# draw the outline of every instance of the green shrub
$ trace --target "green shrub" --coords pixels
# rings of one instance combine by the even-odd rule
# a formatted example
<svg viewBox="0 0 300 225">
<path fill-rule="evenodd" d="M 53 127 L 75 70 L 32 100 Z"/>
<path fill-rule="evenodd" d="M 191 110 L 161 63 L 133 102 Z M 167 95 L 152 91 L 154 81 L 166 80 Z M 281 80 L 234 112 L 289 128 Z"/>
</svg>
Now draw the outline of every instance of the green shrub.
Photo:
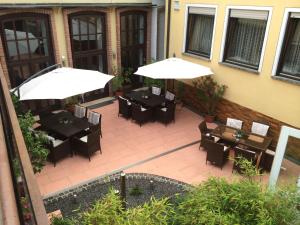
<svg viewBox="0 0 300 225">
<path fill-rule="evenodd" d="M 141 206 L 139 206 L 135 208 L 131 208 L 127 210 L 126 215 L 126 222 L 123 224 L 130 225 L 165 225 L 169 224 L 170 217 L 174 214 L 174 210 L 171 204 L 169 203 L 167 198 L 165 198 L 158 200 L 154 198 L 151 198 L 150 201 Z"/>
<path fill-rule="evenodd" d="M 47 157 L 49 153 L 49 151 L 44 147 L 47 141 L 44 136 L 44 132 L 34 131 L 33 132 L 32 127 L 35 122 L 33 117 L 30 111 L 28 111 L 28 112 L 24 114 L 20 114 L 18 118 L 20 127 L 23 135 L 24 139 L 30 158 L 33 169 L 35 173 L 40 172 L 46 163 Z"/>
<path fill-rule="evenodd" d="M 51 220 L 51 225 L 75 225 L 76 223 L 75 221 L 67 218 L 53 217 Z"/>
<path fill-rule="evenodd" d="M 96 202 L 89 211 L 82 213 L 81 218 L 81 223 L 79 224 L 86 225 L 123 225 L 124 219 L 124 210 L 122 207 L 122 202 L 119 196 L 113 191 L 115 190 L 110 190 L 110 191 L 103 199 Z"/>
<path fill-rule="evenodd" d="M 148 87 L 155 86 L 160 88 L 164 88 L 165 82 L 164 80 L 160 79 L 154 79 L 147 77 L 145 77 L 144 80 L 144 85 Z"/>
</svg>

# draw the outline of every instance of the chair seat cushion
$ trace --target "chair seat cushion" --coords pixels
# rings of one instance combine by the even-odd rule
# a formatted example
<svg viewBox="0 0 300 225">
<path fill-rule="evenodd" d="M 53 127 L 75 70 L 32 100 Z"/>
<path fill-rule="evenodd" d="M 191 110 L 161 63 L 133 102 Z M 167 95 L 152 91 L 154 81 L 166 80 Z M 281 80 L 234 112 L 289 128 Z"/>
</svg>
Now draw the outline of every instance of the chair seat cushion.
<svg viewBox="0 0 300 225">
<path fill-rule="evenodd" d="M 141 107 L 141 111 L 146 111 L 148 109 Z"/>
<path fill-rule="evenodd" d="M 87 143 L 87 136 L 84 136 L 80 138 L 80 140 Z"/>
<path fill-rule="evenodd" d="M 229 149 L 229 147 L 228 146 L 224 146 L 223 150 L 225 151 Z"/>
<path fill-rule="evenodd" d="M 129 101 L 127 101 L 127 105 L 129 105 L 129 106 L 133 104 Z"/>
<path fill-rule="evenodd" d="M 62 143 L 63 143 L 63 141 L 58 139 L 55 139 L 53 142 L 53 147 L 56 147 Z"/>
<path fill-rule="evenodd" d="M 269 149 L 267 149 L 265 153 L 271 155 L 273 155 L 274 157 L 275 153 L 275 152 Z"/>
<path fill-rule="evenodd" d="M 165 112 L 167 111 L 167 108 L 165 107 L 160 109 Z"/>
</svg>

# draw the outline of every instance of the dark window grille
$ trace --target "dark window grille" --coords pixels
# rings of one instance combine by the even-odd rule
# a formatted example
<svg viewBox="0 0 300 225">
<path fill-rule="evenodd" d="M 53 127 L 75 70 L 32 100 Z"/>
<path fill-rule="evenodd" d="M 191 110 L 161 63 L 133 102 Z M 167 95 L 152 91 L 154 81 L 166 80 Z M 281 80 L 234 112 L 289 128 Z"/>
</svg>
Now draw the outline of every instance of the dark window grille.
<svg viewBox="0 0 300 225">
<path fill-rule="evenodd" d="M 224 62 L 247 68 L 255 70 L 259 69 L 260 60 L 266 31 L 267 20 L 260 19 L 238 18 L 234 17 L 230 17 L 228 23 L 227 33 L 226 38 L 224 55 L 223 60 Z"/>
<path fill-rule="evenodd" d="M 190 14 L 188 16 L 188 22 L 186 38 L 186 52 L 189 53 L 201 56 L 208 58 L 210 58 L 213 33 L 214 21 L 214 16 L 210 15 Z"/>
<path fill-rule="evenodd" d="M 288 21 L 284 39 L 281 52 L 278 66 L 277 75 L 278 76 L 299 81 L 300 81 L 300 18 L 292 18 L 290 17 Z"/>
</svg>

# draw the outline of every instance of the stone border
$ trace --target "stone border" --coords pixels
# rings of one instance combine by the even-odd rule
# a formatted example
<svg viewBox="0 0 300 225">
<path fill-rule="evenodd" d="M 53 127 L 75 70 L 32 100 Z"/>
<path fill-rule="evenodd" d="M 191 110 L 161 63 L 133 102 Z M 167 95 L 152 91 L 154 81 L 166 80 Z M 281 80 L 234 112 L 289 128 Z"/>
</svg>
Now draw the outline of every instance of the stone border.
<svg viewBox="0 0 300 225">
<path fill-rule="evenodd" d="M 97 179 L 92 181 L 88 181 L 85 183 L 65 189 L 61 191 L 48 196 L 43 199 L 45 205 L 62 199 L 67 197 L 72 196 L 77 193 L 88 189 L 88 187 L 90 187 L 98 185 L 110 183 L 110 182 L 120 180 L 120 176 L 121 172 L 115 174 L 98 178 Z M 152 174 L 142 173 L 130 173 L 126 174 L 126 180 L 135 179 L 139 179 L 154 180 L 160 182 L 167 183 L 179 187 L 177 188 L 189 189 L 193 187 L 192 185 L 174 179 Z"/>
</svg>

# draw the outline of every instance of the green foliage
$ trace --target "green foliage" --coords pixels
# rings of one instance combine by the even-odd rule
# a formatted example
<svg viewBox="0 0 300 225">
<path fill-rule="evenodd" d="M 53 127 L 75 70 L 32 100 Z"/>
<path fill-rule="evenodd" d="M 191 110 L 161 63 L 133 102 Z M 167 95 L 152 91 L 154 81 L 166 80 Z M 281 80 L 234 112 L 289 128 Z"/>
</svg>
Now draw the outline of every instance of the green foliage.
<svg viewBox="0 0 300 225">
<path fill-rule="evenodd" d="M 31 161 L 33 169 L 35 173 L 40 172 L 44 166 L 46 162 L 49 151 L 44 147 L 47 141 L 46 140 L 43 132 L 37 131 L 33 131 L 32 129 L 33 125 L 35 122 L 33 116 L 29 110 L 28 112 L 23 115 L 19 115 L 18 120 L 19 118 L 19 123 L 24 139 Z"/>
<path fill-rule="evenodd" d="M 201 101 L 203 101 L 206 112 L 209 115 L 215 115 L 217 105 L 220 101 L 223 96 L 224 96 L 227 86 L 225 85 L 219 85 L 216 81 L 215 82 L 211 76 L 205 76 L 200 78 L 193 82 L 194 87 L 197 89 L 197 95 Z"/>
<path fill-rule="evenodd" d="M 113 78 L 111 82 L 112 82 L 112 90 L 113 92 L 121 90 L 124 84 L 127 84 L 131 82 L 130 78 L 131 74 L 132 76 L 133 70 L 132 68 L 126 68 L 128 69 L 122 68 L 113 68 L 113 73 L 115 77 Z"/>
<path fill-rule="evenodd" d="M 115 190 L 110 190 L 110 192 L 101 200 L 96 202 L 89 211 L 85 212 L 81 215 L 81 223 L 79 224 L 86 225 L 101 225 L 123 225 L 124 218 L 123 217 L 124 211 L 122 207 L 122 202 L 119 196 L 113 191 Z"/>
<path fill-rule="evenodd" d="M 144 80 L 144 85 L 148 87 L 150 87 L 155 86 L 160 88 L 164 88 L 165 82 L 164 80 L 160 79 L 154 79 L 147 77 L 145 77 Z"/>
<path fill-rule="evenodd" d="M 263 189 L 258 183 L 245 180 L 230 183 L 224 179 L 216 178 L 210 178 L 210 179 L 197 187 L 191 192 L 186 195 L 184 199 L 180 202 L 176 212 L 175 224 L 189 225 L 198 224 L 196 225 L 217 224 L 227 224 L 264 225 L 281 225 L 296 224 L 297 219 L 299 219 L 299 210 L 297 210 L 297 200 L 299 202 L 299 194 L 295 191 L 285 191 L 269 192 Z M 285 196 L 280 198 L 279 196 Z"/>
<path fill-rule="evenodd" d="M 129 225 L 165 225 L 169 224 L 170 217 L 171 218 L 174 214 L 174 210 L 171 204 L 169 203 L 167 198 L 165 198 L 158 200 L 154 198 L 151 198 L 150 201 L 141 206 L 139 206 L 135 208 L 131 208 L 127 210 L 126 215 L 126 219 L 128 219 L 124 221 L 124 224 Z"/>
<path fill-rule="evenodd" d="M 17 115 L 18 115 L 22 114 L 21 103 L 16 95 L 12 94 L 11 95 L 12 101 Z"/>
<path fill-rule="evenodd" d="M 132 196 L 138 196 L 142 194 L 143 194 L 143 192 L 141 188 L 137 185 L 136 186 L 131 189 L 130 188 L 129 194 Z"/>
<path fill-rule="evenodd" d="M 75 221 L 67 218 L 56 217 L 52 217 L 51 221 L 51 225 L 75 225 L 76 223 Z"/>
<path fill-rule="evenodd" d="M 235 161 L 236 163 L 240 168 L 242 172 L 242 175 L 248 179 L 250 181 L 252 181 L 255 177 L 260 175 L 260 173 L 259 169 L 256 168 L 256 166 L 254 166 L 252 161 L 250 161 L 243 157 L 239 156 L 238 156 Z"/>
</svg>

